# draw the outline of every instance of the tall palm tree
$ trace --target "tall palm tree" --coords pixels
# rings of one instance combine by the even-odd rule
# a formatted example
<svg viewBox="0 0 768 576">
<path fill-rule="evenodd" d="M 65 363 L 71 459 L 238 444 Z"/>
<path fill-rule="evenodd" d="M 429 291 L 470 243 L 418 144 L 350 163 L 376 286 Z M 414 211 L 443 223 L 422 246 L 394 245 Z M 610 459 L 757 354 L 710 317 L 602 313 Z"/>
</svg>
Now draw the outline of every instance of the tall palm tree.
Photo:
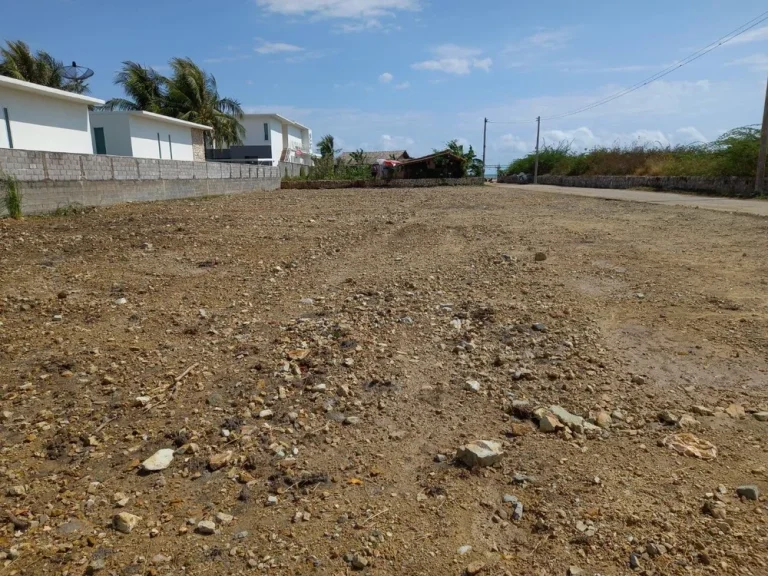
<svg viewBox="0 0 768 576">
<path fill-rule="evenodd" d="M 222 98 L 219 94 L 214 76 L 204 71 L 189 58 L 174 58 L 169 62 L 173 73 L 167 82 L 167 95 L 163 113 L 177 118 L 213 127 L 211 136 L 217 146 L 224 147 L 241 144 L 245 135 L 245 129 L 240 122 L 243 116 L 243 111 L 239 102 L 230 98 Z"/>
<path fill-rule="evenodd" d="M 349 155 L 353 163 L 357 165 L 362 165 L 366 163 L 366 154 L 362 148 L 361 148 L 349 153 Z"/>
<path fill-rule="evenodd" d="M 162 113 L 166 103 L 168 80 L 155 70 L 131 61 L 123 61 L 121 70 L 115 75 L 114 84 L 121 86 L 128 98 L 114 98 L 107 101 L 100 109 L 106 110 L 119 110 L 123 111 L 142 110 L 157 113 Z"/>
<path fill-rule="evenodd" d="M 68 81 L 62 76 L 63 63 L 44 51 L 33 53 L 28 45 L 21 40 L 14 41 L 8 40 L 5 47 L 0 48 L 0 75 L 80 94 L 88 92 L 88 84 L 83 82 Z"/>
<path fill-rule="evenodd" d="M 329 157 L 333 158 L 338 150 L 335 147 L 335 141 L 333 135 L 327 134 L 320 140 L 317 146 L 320 154 L 323 158 Z"/>
</svg>

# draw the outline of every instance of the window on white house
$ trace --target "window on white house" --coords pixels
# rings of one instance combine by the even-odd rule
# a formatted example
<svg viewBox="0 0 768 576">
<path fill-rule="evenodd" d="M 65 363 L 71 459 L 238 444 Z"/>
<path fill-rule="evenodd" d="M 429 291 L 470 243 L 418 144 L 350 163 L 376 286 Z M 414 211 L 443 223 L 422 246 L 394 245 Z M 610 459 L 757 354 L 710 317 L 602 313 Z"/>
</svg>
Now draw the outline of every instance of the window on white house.
<svg viewBox="0 0 768 576">
<path fill-rule="evenodd" d="M 264 137 L 265 141 L 269 141 L 269 125 L 268 123 L 264 123 Z"/>
</svg>

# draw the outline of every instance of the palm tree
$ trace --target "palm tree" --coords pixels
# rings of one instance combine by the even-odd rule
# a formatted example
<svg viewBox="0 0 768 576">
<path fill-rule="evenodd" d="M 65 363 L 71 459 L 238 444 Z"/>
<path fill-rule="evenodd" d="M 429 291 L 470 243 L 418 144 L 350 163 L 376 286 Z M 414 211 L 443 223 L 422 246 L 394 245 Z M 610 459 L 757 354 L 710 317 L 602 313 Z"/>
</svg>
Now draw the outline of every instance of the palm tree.
<svg viewBox="0 0 768 576">
<path fill-rule="evenodd" d="M 333 135 L 327 134 L 320 140 L 317 146 L 320 154 L 323 158 L 329 157 L 333 158 L 338 151 L 335 147 L 335 141 Z"/>
<path fill-rule="evenodd" d="M 114 84 L 121 86 L 128 98 L 114 98 L 107 101 L 100 109 L 125 111 L 136 110 L 142 110 L 157 113 L 163 113 L 167 97 L 167 88 L 168 80 L 152 68 L 143 66 L 135 62 L 129 61 L 124 61 L 120 72 L 115 75 Z"/>
<path fill-rule="evenodd" d="M 481 159 L 477 157 L 471 145 L 465 153 L 463 144 L 459 144 L 457 140 L 454 139 L 445 144 L 449 151 L 463 160 L 465 175 L 467 172 L 472 176 L 483 176 L 483 163 Z"/>
<path fill-rule="evenodd" d="M 68 81 L 62 76 L 63 63 L 44 51 L 38 51 L 33 54 L 29 46 L 21 40 L 13 41 L 8 40 L 5 47 L 0 48 L 0 74 L 16 79 L 39 84 L 44 86 L 81 94 L 88 92 L 88 84 L 82 82 Z"/>
<path fill-rule="evenodd" d="M 170 62 L 172 75 L 167 81 L 167 92 L 165 105 L 162 110 L 167 115 L 192 122 L 211 126 L 213 130 L 210 136 L 217 146 L 224 147 L 241 144 L 245 134 L 245 129 L 240 122 L 243 116 L 243 111 L 239 102 L 233 99 L 220 97 L 214 76 L 204 71 L 189 58 L 173 58 Z"/>
<path fill-rule="evenodd" d="M 362 165 L 366 163 L 366 154 L 362 148 L 361 148 L 349 153 L 349 155 L 353 163 L 357 165 Z"/>
</svg>

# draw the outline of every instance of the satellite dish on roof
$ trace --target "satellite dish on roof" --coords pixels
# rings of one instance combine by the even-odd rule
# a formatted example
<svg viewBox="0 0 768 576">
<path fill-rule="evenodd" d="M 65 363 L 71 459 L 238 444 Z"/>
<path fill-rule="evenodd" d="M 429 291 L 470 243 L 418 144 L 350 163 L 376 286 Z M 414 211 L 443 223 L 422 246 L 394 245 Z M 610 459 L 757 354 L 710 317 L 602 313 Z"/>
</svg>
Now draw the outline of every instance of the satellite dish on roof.
<svg viewBox="0 0 768 576">
<path fill-rule="evenodd" d="M 71 66 L 63 66 L 61 69 L 62 76 L 66 79 L 75 82 L 79 82 L 88 79 L 94 75 L 94 71 L 88 67 L 79 66 L 73 61 Z"/>
</svg>

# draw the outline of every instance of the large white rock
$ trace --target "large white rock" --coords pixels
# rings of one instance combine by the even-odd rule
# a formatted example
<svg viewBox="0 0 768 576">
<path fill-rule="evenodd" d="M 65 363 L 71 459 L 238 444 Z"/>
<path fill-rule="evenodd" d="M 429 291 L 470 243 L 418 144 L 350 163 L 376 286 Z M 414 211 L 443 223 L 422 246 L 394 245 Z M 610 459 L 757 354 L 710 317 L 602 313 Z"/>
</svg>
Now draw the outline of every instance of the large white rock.
<svg viewBox="0 0 768 576">
<path fill-rule="evenodd" d="M 489 440 L 478 440 L 465 445 L 460 446 L 457 453 L 457 459 L 470 467 L 481 466 L 490 466 L 500 461 L 504 454 L 500 442 Z"/>
<path fill-rule="evenodd" d="M 141 465 L 144 470 L 149 471 L 160 471 L 169 467 L 174 457 L 174 449 L 161 449 L 144 461 Z"/>
</svg>

